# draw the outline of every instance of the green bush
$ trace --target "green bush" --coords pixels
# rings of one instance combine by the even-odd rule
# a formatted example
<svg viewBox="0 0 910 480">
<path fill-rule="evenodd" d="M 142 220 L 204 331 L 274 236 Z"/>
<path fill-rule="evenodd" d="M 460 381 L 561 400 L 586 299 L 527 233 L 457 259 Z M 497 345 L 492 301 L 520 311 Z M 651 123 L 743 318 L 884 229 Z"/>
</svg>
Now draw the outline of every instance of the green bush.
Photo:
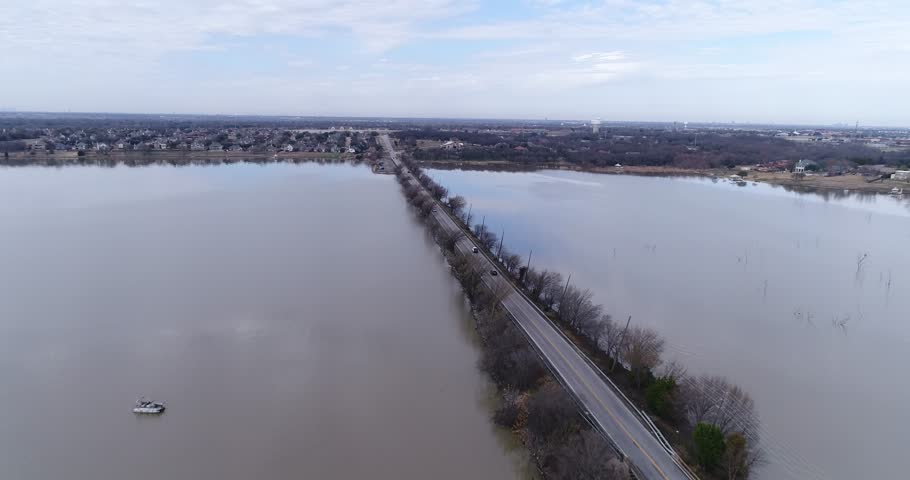
<svg viewBox="0 0 910 480">
<path fill-rule="evenodd" d="M 647 404 L 650 410 L 662 417 L 667 418 L 671 415 L 672 411 L 671 406 L 671 396 L 676 387 L 676 383 L 672 377 L 660 377 L 645 389 L 645 396 Z"/>
<path fill-rule="evenodd" d="M 693 441 L 695 449 L 695 453 L 698 463 L 708 471 L 713 470 L 719 463 L 724 454 L 725 446 L 725 441 L 724 436 L 720 429 L 715 425 L 704 423 L 698 423 L 693 433 Z"/>
</svg>

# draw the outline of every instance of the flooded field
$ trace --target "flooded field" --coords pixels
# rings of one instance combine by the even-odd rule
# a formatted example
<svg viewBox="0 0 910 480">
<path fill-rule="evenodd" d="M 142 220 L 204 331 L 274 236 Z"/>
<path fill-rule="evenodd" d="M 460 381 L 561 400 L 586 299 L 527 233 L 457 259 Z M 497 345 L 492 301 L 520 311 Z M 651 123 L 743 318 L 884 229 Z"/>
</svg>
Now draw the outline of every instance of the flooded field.
<svg viewBox="0 0 910 480">
<path fill-rule="evenodd" d="M 0 478 L 21 480 L 176 479 L 520 478 L 523 460 L 489 421 L 491 388 L 475 367 L 478 351 L 463 296 L 436 247 L 408 211 L 392 177 L 374 175 L 362 165 L 300 165 L 113 168 L 5 168 L 0 171 L 0 402 Z M 129 411 L 139 394 L 166 401 L 169 409 L 160 417 L 139 417 Z"/>
<path fill-rule="evenodd" d="M 633 317 L 633 323 L 654 327 L 668 339 L 666 358 L 680 360 L 691 372 L 726 375 L 753 394 L 762 423 L 761 434 L 771 462 L 756 476 L 763 479 L 905 478 L 901 421 L 910 393 L 904 372 L 910 347 L 910 209 L 906 200 L 877 196 L 799 194 L 766 185 L 739 186 L 705 179 L 652 178 L 551 171 L 528 173 L 434 170 L 429 173 L 452 192 L 467 197 L 477 222 L 483 220 L 498 235 L 504 232 L 506 246 L 526 258 L 532 249 L 531 265 L 572 275 L 572 283 L 592 289 L 614 318 Z"/>
</svg>

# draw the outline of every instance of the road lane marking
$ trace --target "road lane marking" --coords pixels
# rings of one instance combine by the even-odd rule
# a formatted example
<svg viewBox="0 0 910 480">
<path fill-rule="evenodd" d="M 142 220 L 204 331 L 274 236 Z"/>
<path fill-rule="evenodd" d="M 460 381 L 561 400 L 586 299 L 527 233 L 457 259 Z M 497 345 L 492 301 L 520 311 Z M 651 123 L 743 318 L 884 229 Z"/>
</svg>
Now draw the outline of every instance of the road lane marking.
<svg viewBox="0 0 910 480">
<path fill-rule="evenodd" d="M 618 419 L 612 411 L 594 390 L 587 381 L 578 371 L 563 353 L 541 329 L 540 327 L 535 324 L 535 329 L 537 333 L 543 337 L 563 360 L 588 390 L 588 393 L 592 395 L 629 438 L 633 443 L 648 459 L 661 475 L 664 479 L 669 480 L 669 478 L 660 467 L 657 463 L 641 446 L 626 428 L 624 424 Z"/>
<path fill-rule="evenodd" d="M 540 317 L 540 313 L 533 311 L 530 315 L 521 309 L 522 301 L 527 302 L 524 298 L 519 295 L 514 285 L 508 284 L 512 290 L 512 294 L 519 298 L 515 302 L 515 307 L 527 318 L 529 323 L 533 325 L 537 335 L 542 336 L 550 346 L 561 357 L 563 361 L 587 389 L 587 393 L 594 397 L 600 405 L 640 451 L 651 463 L 661 476 L 666 480 L 671 480 L 653 458 L 630 433 L 613 411 L 595 391 L 585 377 L 579 373 L 575 366 L 566 356 L 563 352 L 544 331 L 542 326 L 538 325 L 530 317 Z M 448 214 L 437 209 L 434 213 L 438 221 L 441 215 L 447 226 L 460 230 Z M 555 327 L 550 324 L 550 331 L 554 331 Z M 488 264 L 492 265 L 491 261 L 485 256 Z M 497 283 L 495 279 L 490 278 L 493 284 Z"/>
</svg>

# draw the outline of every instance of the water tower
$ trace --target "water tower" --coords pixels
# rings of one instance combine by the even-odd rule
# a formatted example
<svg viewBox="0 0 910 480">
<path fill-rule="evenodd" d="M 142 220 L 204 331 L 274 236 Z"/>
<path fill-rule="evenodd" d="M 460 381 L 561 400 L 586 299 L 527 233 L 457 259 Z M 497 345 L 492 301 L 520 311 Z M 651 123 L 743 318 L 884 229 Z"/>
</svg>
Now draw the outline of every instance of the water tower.
<svg viewBox="0 0 910 480">
<path fill-rule="evenodd" d="M 598 117 L 598 119 L 594 119 L 591 121 L 592 131 L 596 135 L 599 131 L 601 123 L 601 121 Z"/>
</svg>

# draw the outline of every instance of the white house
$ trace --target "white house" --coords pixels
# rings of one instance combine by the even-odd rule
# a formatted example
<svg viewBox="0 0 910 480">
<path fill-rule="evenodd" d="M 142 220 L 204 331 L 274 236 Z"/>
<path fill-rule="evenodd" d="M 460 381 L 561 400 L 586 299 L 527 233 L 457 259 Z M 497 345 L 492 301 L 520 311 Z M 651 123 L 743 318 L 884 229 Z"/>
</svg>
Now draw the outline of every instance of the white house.
<svg viewBox="0 0 910 480">
<path fill-rule="evenodd" d="M 807 169 L 813 166 L 817 167 L 817 163 L 811 160 L 801 159 L 795 164 L 794 168 L 793 173 L 805 173 Z"/>
<path fill-rule="evenodd" d="M 904 170 L 897 170 L 896 172 L 891 175 L 891 179 L 896 180 L 905 181 L 910 180 L 910 171 Z"/>
</svg>

